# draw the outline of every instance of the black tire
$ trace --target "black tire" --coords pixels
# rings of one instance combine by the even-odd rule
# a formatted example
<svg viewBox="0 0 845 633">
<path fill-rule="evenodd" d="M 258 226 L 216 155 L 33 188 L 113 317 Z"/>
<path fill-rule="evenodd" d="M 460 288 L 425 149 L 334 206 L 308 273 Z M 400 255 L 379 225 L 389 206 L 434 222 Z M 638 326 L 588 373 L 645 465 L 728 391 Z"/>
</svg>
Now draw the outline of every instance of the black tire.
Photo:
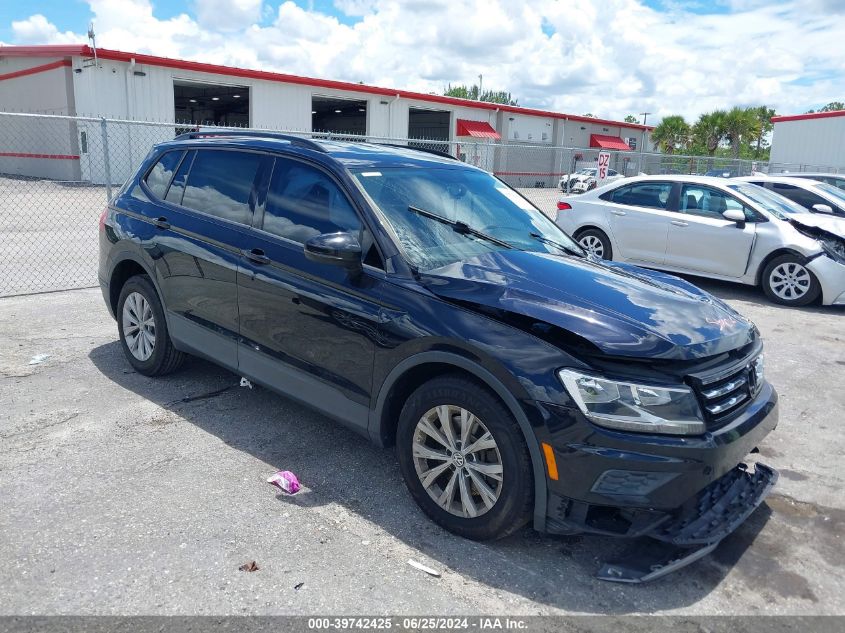
<svg viewBox="0 0 845 633">
<path fill-rule="evenodd" d="M 805 306 L 817 300 L 821 293 L 821 286 L 813 273 L 806 268 L 806 260 L 802 257 L 792 254 L 785 254 L 774 258 L 766 265 L 762 273 L 760 281 L 764 293 L 770 301 L 781 305 L 794 306 Z M 792 299 L 789 298 L 790 291 L 794 294 L 796 288 L 804 293 Z M 790 281 L 784 278 L 784 270 L 788 275 L 791 269 L 793 276 Z M 792 289 L 788 288 L 790 283 L 793 283 Z"/>
<path fill-rule="evenodd" d="M 138 373 L 148 376 L 160 376 L 173 372 L 181 366 L 185 359 L 185 354 L 174 347 L 169 336 L 163 308 L 153 283 L 147 275 L 138 275 L 127 280 L 121 290 L 116 311 L 120 341 L 128 361 Z M 130 350 L 124 330 L 124 321 L 123 316 L 125 303 L 132 293 L 139 293 L 147 302 L 152 312 L 154 322 L 155 340 L 151 355 L 145 360 L 138 359 Z"/>
<path fill-rule="evenodd" d="M 608 260 L 612 260 L 612 246 L 609 238 L 602 230 L 594 228 L 590 228 L 579 231 L 575 234 L 575 238 L 583 248 L 589 250 L 581 241 L 590 237 L 598 240 L 601 244 L 602 251 L 599 256 L 603 259 Z"/>
<path fill-rule="evenodd" d="M 407 400 L 400 415 L 397 432 L 397 454 L 401 472 L 411 495 L 424 512 L 436 523 L 451 532 L 473 540 L 486 540 L 504 538 L 524 526 L 533 511 L 534 485 L 530 457 L 522 432 L 506 407 L 487 389 L 465 377 L 457 374 L 438 377 L 417 388 Z M 417 474 L 413 454 L 413 442 L 418 423 L 425 414 L 438 405 L 450 405 L 463 408 L 475 415 L 491 434 L 497 446 L 502 471 L 499 495 L 491 507 L 482 514 L 473 518 L 456 515 L 440 506 L 429 494 Z"/>
</svg>

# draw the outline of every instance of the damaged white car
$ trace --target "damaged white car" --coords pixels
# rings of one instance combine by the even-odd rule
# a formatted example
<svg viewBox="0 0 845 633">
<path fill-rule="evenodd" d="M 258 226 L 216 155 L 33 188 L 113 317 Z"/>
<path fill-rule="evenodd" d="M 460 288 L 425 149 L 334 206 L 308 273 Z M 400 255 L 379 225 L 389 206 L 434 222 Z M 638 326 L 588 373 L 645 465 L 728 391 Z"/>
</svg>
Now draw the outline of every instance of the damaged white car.
<svg viewBox="0 0 845 633">
<path fill-rule="evenodd" d="M 558 203 L 557 223 L 585 248 L 600 257 L 668 271 L 761 286 L 767 297 L 775 303 L 796 306 L 806 305 L 820 300 L 823 305 L 845 305 L 845 220 L 828 215 L 813 214 L 789 200 L 754 184 L 703 176 L 668 176 L 630 178 Z"/>
</svg>

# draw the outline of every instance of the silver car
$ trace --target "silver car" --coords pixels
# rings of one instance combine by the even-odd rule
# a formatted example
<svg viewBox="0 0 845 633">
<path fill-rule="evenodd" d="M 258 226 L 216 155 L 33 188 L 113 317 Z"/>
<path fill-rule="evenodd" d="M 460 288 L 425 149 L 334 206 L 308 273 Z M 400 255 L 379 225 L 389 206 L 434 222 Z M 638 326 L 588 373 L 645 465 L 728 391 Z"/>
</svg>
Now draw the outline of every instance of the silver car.
<svg viewBox="0 0 845 633">
<path fill-rule="evenodd" d="M 809 211 L 817 213 L 828 213 L 845 218 L 845 190 L 823 181 L 806 178 L 799 178 L 791 175 L 785 176 L 777 175 L 773 176 L 756 176 L 744 177 L 736 179 L 759 185 L 791 200 Z"/>
<path fill-rule="evenodd" d="M 845 220 L 828 215 L 810 213 L 789 200 L 751 183 L 705 176 L 667 176 L 634 177 L 576 197 L 564 197 L 558 204 L 556 222 L 585 248 L 596 256 L 657 269 L 761 286 L 769 299 L 777 303 L 796 306 L 808 304 L 820 298 L 824 305 L 845 305 Z"/>
</svg>

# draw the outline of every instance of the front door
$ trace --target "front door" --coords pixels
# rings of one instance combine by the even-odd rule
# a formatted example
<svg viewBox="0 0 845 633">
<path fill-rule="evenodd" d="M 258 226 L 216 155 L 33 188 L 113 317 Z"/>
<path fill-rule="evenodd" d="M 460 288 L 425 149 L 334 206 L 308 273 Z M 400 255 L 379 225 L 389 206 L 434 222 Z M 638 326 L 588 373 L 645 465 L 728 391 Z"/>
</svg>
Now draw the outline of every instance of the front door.
<svg viewBox="0 0 845 633">
<path fill-rule="evenodd" d="M 705 273 L 739 278 L 745 274 L 754 240 L 756 226 L 755 222 L 746 222 L 743 227 L 723 217 L 723 211 L 733 209 L 746 213 L 746 218 L 752 218 L 753 214 L 745 210 L 743 204 L 729 194 L 720 190 L 696 184 L 687 184 L 682 187 L 679 202 L 679 211 L 673 214 L 670 222 L 667 251 L 665 264 L 673 268 L 678 268 L 695 273 Z"/>
<path fill-rule="evenodd" d="M 367 427 L 371 393 L 374 350 L 381 312 L 376 290 L 385 273 L 378 268 L 378 256 L 364 260 L 375 264 L 355 273 L 338 266 L 316 263 L 304 256 L 304 242 L 321 233 L 354 232 L 365 246 L 371 244 L 360 218 L 339 184 L 319 167 L 289 158 L 276 157 L 266 197 L 261 204 L 241 265 L 238 281 L 241 344 L 239 350 L 240 372 L 258 382 L 317 408 L 363 432 Z"/>
</svg>

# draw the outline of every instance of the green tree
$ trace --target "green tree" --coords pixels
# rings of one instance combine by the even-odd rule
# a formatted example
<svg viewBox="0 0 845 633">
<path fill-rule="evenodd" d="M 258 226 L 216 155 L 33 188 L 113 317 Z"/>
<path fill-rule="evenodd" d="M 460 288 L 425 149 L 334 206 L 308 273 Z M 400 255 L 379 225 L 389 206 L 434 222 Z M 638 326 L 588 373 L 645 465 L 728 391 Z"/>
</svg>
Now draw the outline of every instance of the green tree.
<svg viewBox="0 0 845 633">
<path fill-rule="evenodd" d="M 632 115 L 628 115 L 624 118 L 624 122 L 638 124 L 639 120 L 636 116 Z"/>
<path fill-rule="evenodd" d="M 724 121 L 725 111 L 717 110 L 712 112 L 701 114 L 692 129 L 692 136 L 696 146 L 703 149 L 712 158 L 725 136 Z M 708 168 L 712 168 L 712 160 L 710 160 Z"/>
<path fill-rule="evenodd" d="M 689 143 L 691 130 L 689 125 L 681 115 L 671 115 L 662 119 L 652 132 L 651 137 L 652 142 L 659 146 L 665 154 L 672 154 L 677 150 L 682 150 L 686 148 Z"/>
<path fill-rule="evenodd" d="M 839 101 L 835 101 L 829 103 L 822 107 L 818 111 L 811 109 L 805 112 L 806 114 L 810 114 L 818 112 L 823 112 L 838 111 L 845 110 L 845 103 Z"/>
<path fill-rule="evenodd" d="M 754 115 L 756 128 L 755 127 L 756 144 L 754 152 L 754 157 L 759 159 L 764 148 L 765 137 L 772 130 L 773 126 L 770 119 L 776 114 L 775 110 L 766 106 L 760 106 L 750 109 Z"/>
<path fill-rule="evenodd" d="M 518 101 L 512 98 L 511 93 L 506 91 L 484 91 L 479 94 L 479 85 L 473 85 L 469 87 L 465 85 L 458 85 L 454 86 L 448 85 L 443 94 L 452 97 L 507 105 L 518 106 Z"/>
<path fill-rule="evenodd" d="M 742 144 L 747 143 L 755 136 L 755 131 L 757 126 L 755 114 L 751 109 L 745 109 L 738 107 L 734 107 L 725 114 L 723 119 L 725 136 L 731 147 L 733 158 L 739 158 Z"/>
</svg>

